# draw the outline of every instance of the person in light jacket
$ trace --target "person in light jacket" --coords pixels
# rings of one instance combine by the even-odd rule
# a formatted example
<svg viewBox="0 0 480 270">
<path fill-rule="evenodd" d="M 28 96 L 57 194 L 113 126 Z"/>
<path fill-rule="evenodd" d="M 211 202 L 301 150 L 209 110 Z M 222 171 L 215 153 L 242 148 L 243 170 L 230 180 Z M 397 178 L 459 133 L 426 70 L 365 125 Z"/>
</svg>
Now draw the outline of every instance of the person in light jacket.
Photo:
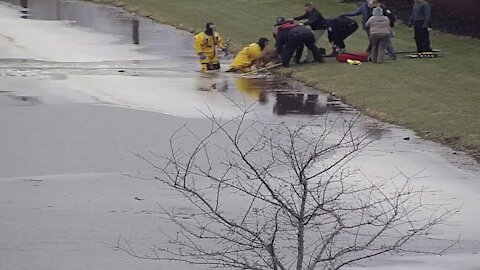
<svg viewBox="0 0 480 270">
<path fill-rule="evenodd" d="M 373 16 L 367 20 L 366 25 L 370 30 L 370 39 L 372 46 L 371 58 L 373 63 L 383 63 L 385 56 L 385 44 L 388 42 L 390 34 L 390 21 L 387 17 L 383 15 L 383 9 L 379 7 L 373 8 Z"/>
</svg>

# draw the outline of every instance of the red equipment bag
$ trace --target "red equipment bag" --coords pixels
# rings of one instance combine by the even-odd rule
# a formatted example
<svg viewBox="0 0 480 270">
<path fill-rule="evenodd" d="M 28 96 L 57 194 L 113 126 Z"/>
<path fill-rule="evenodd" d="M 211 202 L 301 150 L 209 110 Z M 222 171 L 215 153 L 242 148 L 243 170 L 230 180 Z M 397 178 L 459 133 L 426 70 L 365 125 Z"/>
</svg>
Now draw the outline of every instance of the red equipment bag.
<svg viewBox="0 0 480 270">
<path fill-rule="evenodd" d="M 368 62 L 369 54 L 368 52 L 359 52 L 355 53 L 342 53 L 337 56 L 337 61 L 342 63 L 346 63 L 348 59 L 361 61 L 362 62 Z"/>
</svg>

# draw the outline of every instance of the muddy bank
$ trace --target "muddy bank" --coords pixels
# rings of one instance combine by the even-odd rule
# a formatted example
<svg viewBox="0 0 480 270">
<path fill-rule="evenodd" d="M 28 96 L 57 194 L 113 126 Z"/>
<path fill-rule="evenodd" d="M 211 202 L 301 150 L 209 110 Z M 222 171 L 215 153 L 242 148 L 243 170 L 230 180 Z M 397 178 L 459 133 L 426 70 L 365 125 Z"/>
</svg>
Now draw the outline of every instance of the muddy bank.
<svg viewBox="0 0 480 270">
<path fill-rule="evenodd" d="M 440 31 L 458 35 L 472 36 L 473 37 L 480 38 L 480 6 L 477 0 L 462 0 L 458 1 L 444 0 L 428 0 L 432 7 L 432 28 Z M 407 23 L 411 14 L 412 6 L 412 0 L 386 0 L 382 2 L 392 9 L 396 15 L 398 20 L 399 19 Z M 361 1 L 355 0 L 345 0 L 342 2 L 355 2 L 359 3 Z"/>
</svg>

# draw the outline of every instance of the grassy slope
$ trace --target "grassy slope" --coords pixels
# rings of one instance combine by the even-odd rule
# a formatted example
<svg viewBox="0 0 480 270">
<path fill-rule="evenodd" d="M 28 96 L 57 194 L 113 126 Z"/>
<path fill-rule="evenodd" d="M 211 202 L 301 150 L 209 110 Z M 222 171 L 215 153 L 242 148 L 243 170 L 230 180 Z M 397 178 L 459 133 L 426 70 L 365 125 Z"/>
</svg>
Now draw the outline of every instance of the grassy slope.
<svg viewBox="0 0 480 270">
<path fill-rule="evenodd" d="M 351 66 L 347 64 L 337 64 L 334 59 L 328 59 L 325 65 L 316 64 L 293 67 L 289 69 L 279 69 L 280 73 L 290 75 L 326 92 L 333 92 L 347 103 L 361 109 L 377 118 L 413 129 L 421 136 L 446 143 L 456 148 L 473 150 L 474 155 L 479 156 L 480 148 L 480 40 L 464 37 L 459 37 L 433 32 L 431 36 L 433 48 L 442 48 L 442 58 L 417 60 L 411 59 L 400 59 L 395 62 L 389 61 L 383 65 L 367 64 L 359 66 Z M 169 0 L 93 0 L 97 2 L 113 3 L 160 21 L 193 31 L 201 31 L 206 22 L 215 22 L 217 29 L 224 37 L 231 38 L 236 49 L 263 36 L 271 37 L 272 26 L 276 16 L 290 16 L 302 14 L 304 0 Z M 355 9 L 356 5 L 339 3 L 339 0 L 316 0 L 317 6 L 327 18 Z M 414 50 L 413 30 L 398 24 L 393 42 L 397 51 Z M 363 51 L 367 45 L 364 31 L 359 30 L 347 40 L 347 48 L 351 51 Z M 327 45 L 325 34 L 322 44 Z"/>
</svg>

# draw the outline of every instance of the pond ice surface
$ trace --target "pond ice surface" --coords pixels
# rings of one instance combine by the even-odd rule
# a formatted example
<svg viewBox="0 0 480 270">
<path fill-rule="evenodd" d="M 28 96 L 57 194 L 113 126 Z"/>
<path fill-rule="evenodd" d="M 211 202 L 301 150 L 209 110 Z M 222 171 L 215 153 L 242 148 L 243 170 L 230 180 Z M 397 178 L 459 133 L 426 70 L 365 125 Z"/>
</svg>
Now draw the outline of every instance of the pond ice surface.
<svg viewBox="0 0 480 270">
<path fill-rule="evenodd" d="M 211 110 L 227 117 L 235 115 L 237 111 L 227 98 L 246 103 L 253 101 L 235 91 L 237 77 L 218 75 L 200 76 L 195 57 L 176 57 L 166 54 L 153 53 L 144 47 L 120 43 L 122 36 L 97 32 L 62 21 L 20 20 L 18 10 L 0 3 L 0 207 L 0 264 L 2 269 L 185 269 L 185 265 L 180 264 L 137 260 L 109 247 L 121 235 L 136 243 L 162 242 L 160 231 L 174 230 L 158 216 L 158 203 L 188 207 L 158 183 L 130 176 L 152 177 L 152 169 L 131 153 L 147 153 L 151 150 L 166 150 L 168 135 L 185 122 L 195 127 L 204 124 L 202 113 Z M 477 225 L 480 221 L 480 175 L 475 164 L 462 155 L 451 155 L 451 150 L 419 139 L 408 130 L 386 125 L 374 131 L 377 140 L 352 164 L 372 177 L 385 177 L 401 172 L 417 176 L 415 183 L 437 192 L 425 199 L 431 202 L 464 207 L 452 220 L 452 226 L 441 229 L 442 237 L 452 239 L 459 235 L 469 243 L 442 257 L 430 256 L 389 257 L 364 263 L 369 267 L 349 269 L 413 269 L 417 270 L 444 269 L 475 270 L 480 264 L 479 248 L 480 234 Z M 231 88 L 225 93 L 218 91 L 197 91 L 212 85 L 225 83 Z M 256 106 L 260 114 L 272 116 L 272 104 Z M 365 120 L 363 129 L 368 131 L 370 120 Z M 193 51 L 189 44 L 178 49 Z M 204 269 L 200 267 L 187 266 L 191 269 Z M 191 41 L 191 35 L 184 38 Z"/>
</svg>

